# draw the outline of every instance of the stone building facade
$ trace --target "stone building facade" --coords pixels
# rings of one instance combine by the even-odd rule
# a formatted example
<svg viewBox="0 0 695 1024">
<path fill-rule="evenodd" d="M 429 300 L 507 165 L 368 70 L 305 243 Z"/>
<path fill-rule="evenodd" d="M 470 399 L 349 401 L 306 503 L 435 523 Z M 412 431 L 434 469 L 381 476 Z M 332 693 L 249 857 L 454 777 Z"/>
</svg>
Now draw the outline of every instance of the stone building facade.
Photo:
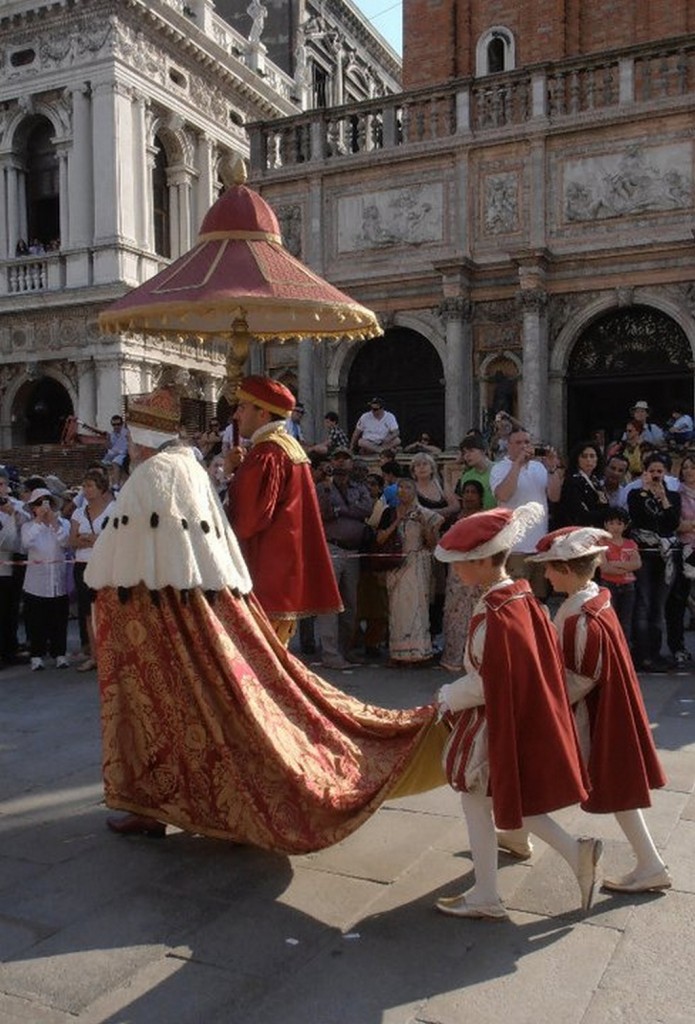
<svg viewBox="0 0 695 1024">
<path fill-rule="evenodd" d="M 663 421 L 676 398 L 692 410 L 695 343 L 694 180 L 695 8 L 685 1 L 577 0 L 517 3 L 510 0 L 404 0 L 404 93 L 331 110 L 310 112 L 251 128 L 252 182 L 292 228 L 297 250 L 319 273 L 381 314 L 385 337 L 361 344 L 265 350 L 266 368 L 277 375 L 297 371 L 300 397 L 313 409 L 315 430 L 325 408 L 338 408 L 350 429 L 372 393 L 381 394 L 398 416 L 406 442 L 424 430 L 453 447 L 469 427 L 485 425 L 497 409 L 506 408 L 521 417 L 538 439 L 566 446 L 592 432 L 621 432 L 631 403 L 646 398 Z"/>
<path fill-rule="evenodd" d="M 233 157 L 249 158 L 247 124 L 295 114 L 309 104 L 312 68 L 335 40 L 341 9 L 347 21 L 325 79 L 335 93 L 335 80 L 362 83 L 360 89 L 344 87 L 351 100 L 398 89 L 398 59 L 377 36 L 368 40 L 367 24 L 350 3 L 284 5 L 301 20 L 293 27 L 295 64 L 284 69 L 271 60 L 264 39 L 270 4 L 195 0 L 69 0 L 65 3 L 6 0 L 0 7 L 0 450 L 23 444 L 59 441 L 62 423 L 69 414 L 94 427 L 107 428 L 112 413 L 123 410 L 127 396 L 174 378 L 184 390 L 186 415 L 196 428 L 219 403 L 225 377 L 226 353 L 222 344 L 203 344 L 187 337 L 160 341 L 99 335 L 96 318 L 106 304 L 148 278 L 192 246 L 201 220 L 222 189 L 225 169 Z M 291 244 L 293 229 L 291 216 L 284 224 Z"/>
</svg>

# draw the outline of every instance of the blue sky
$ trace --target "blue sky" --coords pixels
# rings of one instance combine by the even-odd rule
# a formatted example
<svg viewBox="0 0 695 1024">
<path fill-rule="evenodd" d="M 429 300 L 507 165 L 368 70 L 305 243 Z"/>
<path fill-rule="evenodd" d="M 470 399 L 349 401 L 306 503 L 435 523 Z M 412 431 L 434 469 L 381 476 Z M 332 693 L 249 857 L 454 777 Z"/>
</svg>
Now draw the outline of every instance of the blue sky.
<svg viewBox="0 0 695 1024">
<path fill-rule="evenodd" d="M 402 0 L 352 0 L 373 25 L 387 40 L 397 53 L 402 54 Z"/>
</svg>

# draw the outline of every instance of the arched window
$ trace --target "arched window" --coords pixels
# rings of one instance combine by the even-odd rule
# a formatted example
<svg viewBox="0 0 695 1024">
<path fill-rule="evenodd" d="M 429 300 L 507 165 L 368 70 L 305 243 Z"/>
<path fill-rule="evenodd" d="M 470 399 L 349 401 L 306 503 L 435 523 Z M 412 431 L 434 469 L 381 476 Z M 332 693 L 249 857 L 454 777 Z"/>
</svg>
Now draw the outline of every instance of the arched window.
<svg viewBox="0 0 695 1024">
<path fill-rule="evenodd" d="M 503 26 L 495 26 L 486 31 L 479 39 L 476 48 L 476 75 L 480 77 L 512 70 L 515 68 L 515 42 L 513 34 Z"/>
<path fill-rule="evenodd" d="M 154 230 L 154 240 L 155 252 L 159 255 L 166 258 L 171 258 L 171 236 L 169 186 L 167 178 L 168 164 L 166 152 L 160 140 L 155 137 L 155 159 L 152 175 Z"/>
<path fill-rule="evenodd" d="M 47 119 L 42 117 L 36 120 L 26 135 L 25 150 L 23 157 L 26 185 L 26 217 L 28 241 L 30 247 L 53 248 L 60 235 L 59 163 L 53 140 L 53 127 Z"/>
</svg>

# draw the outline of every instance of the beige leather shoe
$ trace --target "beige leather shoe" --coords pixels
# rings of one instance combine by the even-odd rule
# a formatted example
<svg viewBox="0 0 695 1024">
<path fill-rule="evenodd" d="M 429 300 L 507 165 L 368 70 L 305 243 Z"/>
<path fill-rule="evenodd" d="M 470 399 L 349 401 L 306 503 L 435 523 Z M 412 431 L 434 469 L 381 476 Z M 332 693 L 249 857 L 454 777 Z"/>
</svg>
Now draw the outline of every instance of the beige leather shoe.
<svg viewBox="0 0 695 1024">
<path fill-rule="evenodd" d="M 472 905 L 467 902 L 464 895 L 453 897 L 441 897 L 435 904 L 437 910 L 449 916 L 473 919 L 508 920 L 508 913 L 502 902 L 485 905 Z"/>
<path fill-rule="evenodd" d="M 530 859 L 533 852 L 533 846 L 527 835 L 525 841 L 514 833 L 510 833 L 499 829 L 496 833 L 498 849 L 508 854 L 516 859 L 523 861 Z"/>
<path fill-rule="evenodd" d="M 581 905 L 583 910 L 589 910 L 593 904 L 596 892 L 600 884 L 599 862 L 603 851 L 603 844 L 601 840 L 596 838 L 586 837 L 578 839 L 579 847 L 579 857 L 577 873 L 577 879 L 581 894 Z"/>
<path fill-rule="evenodd" d="M 656 891 L 672 888 L 672 880 L 668 870 L 665 866 L 662 870 L 649 875 L 635 876 L 634 872 L 622 877 L 614 879 L 604 879 L 602 887 L 607 890 L 616 892 L 633 893 Z"/>
</svg>

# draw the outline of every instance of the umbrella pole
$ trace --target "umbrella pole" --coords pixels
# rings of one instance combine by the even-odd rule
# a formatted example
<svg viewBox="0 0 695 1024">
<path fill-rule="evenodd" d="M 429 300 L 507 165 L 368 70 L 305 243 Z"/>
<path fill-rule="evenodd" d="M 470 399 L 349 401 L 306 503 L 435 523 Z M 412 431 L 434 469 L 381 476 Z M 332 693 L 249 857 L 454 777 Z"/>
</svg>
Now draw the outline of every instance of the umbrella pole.
<svg viewBox="0 0 695 1024">
<path fill-rule="evenodd" d="M 235 407 L 237 400 L 237 392 L 243 373 L 248 354 L 250 342 L 250 337 L 246 320 L 242 317 L 234 320 L 232 327 L 232 333 L 229 342 L 226 364 L 226 377 L 222 391 L 231 407 Z M 238 444 L 236 420 L 233 424 L 234 435 L 233 444 Z"/>
</svg>

